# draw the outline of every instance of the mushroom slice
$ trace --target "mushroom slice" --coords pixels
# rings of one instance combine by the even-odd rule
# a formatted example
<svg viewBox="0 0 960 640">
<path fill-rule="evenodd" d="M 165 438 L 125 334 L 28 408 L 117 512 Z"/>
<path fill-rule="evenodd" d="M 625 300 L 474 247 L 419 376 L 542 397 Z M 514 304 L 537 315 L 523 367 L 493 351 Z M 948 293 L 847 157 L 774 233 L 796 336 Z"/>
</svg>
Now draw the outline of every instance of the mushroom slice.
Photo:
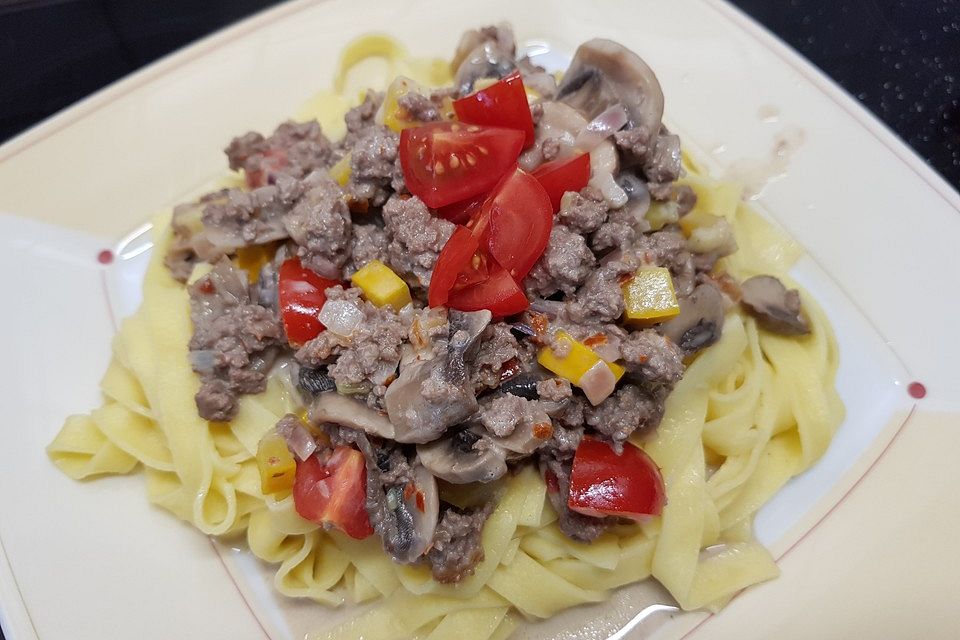
<svg viewBox="0 0 960 640">
<path fill-rule="evenodd" d="M 659 131 L 663 113 L 664 99 L 660 85 L 653 71 L 638 55 L 614 41 L 598 38 L 586 42 L 578 48 L 558 90 L 557 98 L 580 111 L 587 119 L 592 119 L 608 108 L 618 103 L 622 104 L 628 109 L 631 127 L 642 126 L 653 132 Z"/>
<path fill-rule="evenodd" d="M 507 471 L 505 451 L 492 442 L 490 438 L 468 428 L 445 438 L 417 446 L 418 460 L 435 476 L 454 484 L 464 484 L 474 482 L 490 482 L 504 476 Z"/>
<path fill-rule="evenodd" d="M 450 310 L 448 317 L 450 326 L 446 353 L 431 360 L 411 362 L 388 388 L 383 400 L 395 430 L 393 438 L 398 442 L 425 443 L 436 439 L 449 427 L 461 422 L 473 413 L 478 405 L 467 371 L 467 360 L 471 358 L 478 346 L 480 336 L 492 318 L 490 311 L 463 312 Z"/>
<path fill-rule="evenodd" d="M 482 78 L 502 78 L 516 69 L 516 63 L 512 54 L 502 49 L 498 43 L 489 40 L 477 46 L 466 56 L 457 69 L 454 80 L 454 85 L 458 90 L 459 96 L 466 96 L 472 92 L 475 82 Z"/>
<path fill-rule="evenodd" d="M 386 505 L 395 518 L 396 529 L 390 540 L 384 539 L 384 544 L 388 552 L 398 561 L 408 563 L 414 562 L 426 553 L 433 539 L 439 516 L 439 494 L 435 478 L 423 465 L 416 465 L 413 470 L 413 482 L 391 487 L 386 493 Z"/>
<path fill-rule="evenodd" d="M 720 337 L 724 320 L 724 311 L 723 298 L 718 288 L 711 284 L 704 283 L 697 286 L 690 295 L 679 300 L 680 312 L 677 316 L 661 325 L 660 332 L 675 343 L 687 354 L 694 353 L 715 343 Z"/>
<path fill-rule="evenodd" d="M 767 330 L 786 335 L 802 335 L 810 332 L 809 324 L 801 313 L 801 303 L 798 290 L 788 290 L 776 276 L 760 275 L 749 278 L 741 284 L 741 303 L 748 312 L 757 319 L 758 324 Z"/>
<path fill-rule="evenodd" d="M 325 392 L 317 395 L 309 407 L 308 415 L 310 422 L 316 425 L 324 423 L 332 423 L 360 430 L 368 434 L 384 438 L 394 439 L 395 430 L 394 426 L 388 418 L 361 401 L 332 392 Z"/>
</svg>

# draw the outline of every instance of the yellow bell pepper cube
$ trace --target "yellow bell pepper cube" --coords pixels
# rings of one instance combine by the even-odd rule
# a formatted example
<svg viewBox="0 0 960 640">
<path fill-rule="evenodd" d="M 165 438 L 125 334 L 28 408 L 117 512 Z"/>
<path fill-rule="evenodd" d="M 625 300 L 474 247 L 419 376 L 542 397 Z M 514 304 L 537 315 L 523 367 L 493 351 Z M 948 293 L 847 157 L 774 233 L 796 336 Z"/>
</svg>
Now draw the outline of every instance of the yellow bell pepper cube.
<svg viewBox="0 0 960 640">
<path fill-rule="evenodd" d="M 399 75 L 390 85 L 387 90 L 378 115 L 384 125 L 398 133 L 406 128 L 418 126 L 422 123 L 412 119 L 407 111 L 399 105 L 399 99 L 406 94 L 413 92 L 420 92 L 420 87 L 415 81 Z"/>
<path fill-rule="evenodd" d="M 342 186 L 345 186 L 349 180 L 352 171 L 351 162 L 351 155 L 349 152 L 329 169 L 329 173 L 333 180 Z"/>
<path fill-rule="evenodd" d="M 248 276 L 248 280 L 251 284 L 258 281 L 262 267 L 272 260 L 277 248 L 277 243 L 269 243 L 265 245 L 257 245 L 238 248 L 234 262 L 236 266 L 246 271 Z"/>
<path fill-rule="evenodd" d="M 283 437 L 276 433 L 267 433 L 259 443 L 256 457 L 261 481 L 261 489 L 264 494 L 271 494 L 291 489 L 294 483 L 296 471 L 296 463 Z"/>
<path fill-rule="evenodd" d="M 357 271 L 351 278 L 352 283 L 362 290 L 367 300 L 378 307 L 391 306 L 398 311 L 411 302 L 412 298 L 409 287 L 405 281 L 401 278 L 386 265 L 378 260 L 373 260 Z"/>
<path fill-rule="evenodd" d="M 563 349 L 567 351 L 566 356 L 560 357 L 549 347 L 543 347 L 538 354 L 538 361 L 540 365 L 573 384 L 578 386 L 583 375 L 595 365 L 602 360 L 591 348 L 581 342 L 574 339 L 564 331 L 560 330 L 555 335 L 556 341 L 563 343 Z M 605 361 L 618 381 L 625 372 L 623 367 L 615 363 Z"/>
<path fill-rule="evenodd" d="M 629 323 L 643 326 L 647 326 L 664 321 L 679 314 L 680 310 L 669 269 L 662 267 L 645 267 L 638 270 L 634 276 L 622 285 L 625 307 L 624 318 Z"/>
</svg>

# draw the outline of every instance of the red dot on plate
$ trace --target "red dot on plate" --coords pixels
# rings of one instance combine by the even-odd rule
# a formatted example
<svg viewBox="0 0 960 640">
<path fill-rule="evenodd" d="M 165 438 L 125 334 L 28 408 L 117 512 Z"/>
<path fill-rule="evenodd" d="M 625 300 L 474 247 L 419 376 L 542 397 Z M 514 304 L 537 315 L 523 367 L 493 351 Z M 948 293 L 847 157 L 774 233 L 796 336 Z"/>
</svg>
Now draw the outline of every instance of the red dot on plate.
<svg viewBox="0 0 960 640">
<path fill-rule="evenodd" d="M 105 249 L 99 252 L 97 256 L 98 262 L 102 264 L 109 264 L 113 262 L 114 256 L 113 252 Z"/>
<path fill-rule="evenodd" d="M 920 399 L 924 398 L 927 392 L 925 387 L 922 383 L 914 381 L 910 383 L 907 388 L 908 394 L 912 397 L 916 399 Z"/>
</svg>

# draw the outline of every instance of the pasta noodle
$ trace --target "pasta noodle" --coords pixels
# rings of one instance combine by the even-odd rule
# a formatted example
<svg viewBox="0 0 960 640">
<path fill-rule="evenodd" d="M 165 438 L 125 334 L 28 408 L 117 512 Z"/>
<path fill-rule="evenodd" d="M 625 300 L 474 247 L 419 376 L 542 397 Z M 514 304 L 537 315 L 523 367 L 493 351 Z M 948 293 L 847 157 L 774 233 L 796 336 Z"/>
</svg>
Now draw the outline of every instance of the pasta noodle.
<svg viewBox="0 0 960 640">
<path fill-rule="evenodd" d="M 383 599 L 382 605 L 338 628 L 317 633 L 314 640 L 421 638 L 506 639 L 523 619 L 545 619 L 566 608 L 607 598 L 612 589 L 653 576 L 665 586 L 683 609 L 720 608 L 740 589 L 778 575 L 771 555 L 751 536 L 754 514 L 791 478 L 820 458 L 844 414 L 834 386 L 839 351 L 826 317 L 812 299 L 802 294 L 812 327 L 810 336 L 789 339 L 761 330 L 752 318 L 734 310 L 728 314 L 721 341 L 696 358 L 669 397 L 663 421 L 651 439 L 634 438 L 661 467 L 668 497 L 662 517 L 639 526 L 618 526 L 592 544 L 576 543 L 560 533 L 540 476 L 529 466 L 504 483 L 497 507 L 482 532 L 484 558 L 473 575 L 456 586 L 437 584 L 426 567 L 393 564 L 373 536 L 362 541 L 324 530 L 296 515 L 292 497 L 263 496 L 254 457 L 259 439 L 295 404 L 275 382 L 262 395 L 242 397 L 238 416 L 229 423 L 207 423 L 198 417 L 193 398 L 199 384 L 189 365 L 187 346 L 191 331 L 187 291 L 163 267 L 163 257 L 171 240 L 168 215 L 154 221 L 154 250 L 144 283 L 142 308 L 123 322 L 114 344 L 112 360 L 101 382 L 104 404 L 88 415 L 69 417 L 47 450 L 52 461 L 67 475 L 77 480 L 144 469 L 148 499 L 210 535 L 244 534 L 252 554 L 277 567 L 274 583 L 280 593 L 329 605 Z M 710 180 L 688 161 L 686 182 L 698 193 L 698 207 L 729 219 L 741 249 L 720 264 L 737 279 L 768 272 L 790 283 L 787 272 L 800 253 L 797 246 L 741 201 L 739 188 Z M 379 36 L 358 41 L 345 52 L 335 91 L 318 94 L 303 111 L 327 126 L 345 110 L 349 68 L 372 55 L 388 58 L 392 70 L 435 86 L 449 80 L 446 69 L 432 62 L 412 61 L 395 41 Z"/>
</svg>

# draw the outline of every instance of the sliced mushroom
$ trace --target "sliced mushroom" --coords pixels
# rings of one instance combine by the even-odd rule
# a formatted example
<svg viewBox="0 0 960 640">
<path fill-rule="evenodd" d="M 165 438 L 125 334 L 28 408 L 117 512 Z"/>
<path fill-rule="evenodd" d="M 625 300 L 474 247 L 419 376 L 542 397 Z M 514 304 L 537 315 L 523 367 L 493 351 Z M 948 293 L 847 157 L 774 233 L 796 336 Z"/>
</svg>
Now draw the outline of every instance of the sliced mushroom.
<svg viewBox="0 0 960 640">
<path fill-rule="evenodd" d="M 659 82 L 651 69 L 638 55 L 614 41 L 598 38 L 586 42 L 578 48 L 558 90 L 557 98 L 581 112 L 590 120 L 609 107 L 619 103 L 626 107 L 630 116 L 630 127 L 642 126 L 654 132 L 659 130 L 663 112 L 664 98 Z"/>
<path fill-rule="evenodd" d="M 690 295 L 679 300 L 680 312 L 677 316 L 661 325 L 660 332 L 674 342 L 687 354 L 694 353 L 715 343 L 720 337 L 724 320 L 724 312 L 723 297 L 715 285 L 705 283 L 697 286 Z"/>
<path fill-rule="evenodd" d="M 502 22 L 496 25 L 487 26 L 477 30 L 472 29 L 464 32 L 461 37 L 450 65 L 451 72 L 455 73 L 469 54 L 486 41 L 493 41 L 498 48 L 514 57 L 516 50 L 516 45 L 512 28 L 508 22 Z"/>
<path fill-rule="evenodd" d="M 547 378 L 543 373 L 525 372 L 512 377 L 500 384 L 497 390 L 498 392 L 507 393 L 530 400 L 535 400 L 539 398 L 537 384 Z"/>
<path fill-rule="evenodd" d="M 393 437 L 397 442 L 424 443 L 436 439 L 450 426 L 460 423 L 475 411 L 478 405 L 467 371 L 467 362 L 477 348 L 480 335 L 491 320 L 491 313 L 487 310 L 469 313 L 449 311 L 450 335 L 446 353 L 431 360 L 411 362 L 388 388 L 384 398 L 386 409 L 395 430 Z"/>
<path fill-rule="evenodd" d="M 497 42 L 489 40 L 477 46 L 466 56 L 457 69 L 454 80 L 454 85 L 458 90 L 459 96 L 465 96 L 472 92 L 475 82 L 482 78 L 502 78 L 516 69 L 516 64 L 513 53 L 504 50 Z"/>
<path fill-rule="evenodd" d="M 332 423 L 360 430 L 368 434 L 380 437 L 393 439 L 395 435 L 395 428 L 389 419 L 363 402 L 334 392 L 327 392 L 318 394 L 309 407 L 308 415 L 310 422 L 316 425 L 324 423 Z"/>
<path fill-rule="evenodd" d="M 466 429 L 445 438 L 417 446 L 417 452 L 420 462 L 435 476 L 454 484 L 464 484 L 474 482 L 491 482 L 505 475 L 507 471 L 505 451 L 493 443 L 490 438 L 474 430 Z"/>
<path fill-rule="evenodd" d="M 801 315 L 801 303 L 799 293 L 796 289 L 788 290 L 776 276 L 760 275 L 748 279 L 741 284 L 741 303 L 746 310 L 757 319 L 760 326 L 770 331 L 787 335 L 800 335 L 810 333 L 809 322 Z"/>
<path fill-rule="evenodd" d="M 628 171 L 621 171 L 616 178 L 617 183 L 625 193 L 627 197 L 627 209 L 634 218 L 639 222 L 645 216 L 651 205 L 651 195 L 646 183 L 635 174 Z"/>
<path fill-rule="evenodd" d="M 413 482 L 390 487 L 386 492 L 386 506 L 394 518 L 388 534 L 383 536 L 384 547 L 396 561 L 407 563 L 414 562 L 426 553 L 433 539 L 439 516 L 439 494 L 435 478 L 424 466 L 418 464 L 413 468 Z"/>
</svg>

